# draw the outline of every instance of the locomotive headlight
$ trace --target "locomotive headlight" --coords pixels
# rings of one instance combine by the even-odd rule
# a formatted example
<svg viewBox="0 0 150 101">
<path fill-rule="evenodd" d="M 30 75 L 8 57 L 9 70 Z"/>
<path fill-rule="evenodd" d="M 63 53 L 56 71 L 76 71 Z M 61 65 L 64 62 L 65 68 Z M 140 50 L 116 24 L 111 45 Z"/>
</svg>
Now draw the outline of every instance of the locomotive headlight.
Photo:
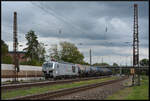
<svg viewBox="0 0 150 101">
<path fill-rule="evenodd" d="M 47 74 L 49 74 L 49 71 L 47 71 Z"/>
<path fill-rule="evenodd" d="M 58 73 L 56 70 L 56 75 Z"/>
</svg>

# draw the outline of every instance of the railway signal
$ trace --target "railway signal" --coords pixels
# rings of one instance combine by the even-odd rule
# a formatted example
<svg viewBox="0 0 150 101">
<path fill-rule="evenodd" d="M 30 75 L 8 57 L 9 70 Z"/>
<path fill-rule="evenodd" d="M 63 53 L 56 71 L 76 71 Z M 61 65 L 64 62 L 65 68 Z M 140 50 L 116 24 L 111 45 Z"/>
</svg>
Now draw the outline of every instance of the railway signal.
<svg viewBox="0 0 150 101">
<path fill-rule="evenodd" d="M 133 68 L 131 68 L 130 71 L 131 74 L 135 74 L 135 69 Z"/>
</svg>

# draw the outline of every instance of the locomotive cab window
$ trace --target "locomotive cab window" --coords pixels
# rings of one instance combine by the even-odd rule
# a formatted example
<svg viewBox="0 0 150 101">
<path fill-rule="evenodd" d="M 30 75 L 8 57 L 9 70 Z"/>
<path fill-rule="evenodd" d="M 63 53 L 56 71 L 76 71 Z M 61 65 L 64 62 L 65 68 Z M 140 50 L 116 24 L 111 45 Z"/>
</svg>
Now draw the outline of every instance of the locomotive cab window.
<svg viewBox="0 0 150 101">
<path fill-rule="evenodd" d="M 74 74 L 75 72 L 75 66 L 72 66 L 72 70 Z"/>
<path fill-rule="evenodd" d="M 43 64 L 43 65 L 46 69 L 47 65 L 47 64 Z"/>
<path fill-rule="evenodd" d="M 46 63 L 42 66 L 45 68 L 52 68 L 53 67 L 53 63 Z"/>
</svg>

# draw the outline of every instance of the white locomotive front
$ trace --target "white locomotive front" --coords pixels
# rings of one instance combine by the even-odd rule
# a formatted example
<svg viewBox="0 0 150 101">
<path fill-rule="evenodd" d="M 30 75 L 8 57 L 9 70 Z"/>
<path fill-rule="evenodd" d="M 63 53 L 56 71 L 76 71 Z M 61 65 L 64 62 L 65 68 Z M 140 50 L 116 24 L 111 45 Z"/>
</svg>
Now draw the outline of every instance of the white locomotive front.
<svg viewBox="0 0 150 101">
<path fill-rule="evenodd" d="M 74 77 L 78 76 L 78 68 L 75 64 L 67 63 L 63 63 L 65 62 L 61 63 L 53 61 L 47 61 L 49 62 L 44 62 L 42 68 L 42 70 L 45 76 L 45 78 L 63 78 L 70 77 Z"/>
<path fill-rule="evenodd" d="M 54 65 L 54 63 L 52 62 L 44 62 L 42 66 L 42 70 L 44 74 L 44 75 L 46 78 L 53 77 Z"/>
</svg>

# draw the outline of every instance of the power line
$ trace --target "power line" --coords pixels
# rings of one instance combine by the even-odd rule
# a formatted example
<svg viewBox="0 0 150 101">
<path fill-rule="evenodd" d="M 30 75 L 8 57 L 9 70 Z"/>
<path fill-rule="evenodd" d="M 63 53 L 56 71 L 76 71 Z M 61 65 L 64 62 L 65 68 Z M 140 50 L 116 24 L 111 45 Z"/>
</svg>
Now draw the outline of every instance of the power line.
<svg viewBox="0 0 150 101">
<path fill-rule="evenodd" d="M 39 8 L 45 12 L 51 15 L 52 16 L 53 16 L 58 19 L 64 22 L 65 24 L 66 22 L 68 26 L 69 23 L 69 27 L 70 25 L 76 29 L 81 30 L 78 32 L 82 33 L 80 31 L 84 32 L 81 34 L 85 33 L 88 33 L 88 31 L 83 30 L 82 31 L 80 27 L 76 26 L 76 25 L 69 22 L 67 21 L 69 20 L 65 18 L 62 16 L 58 16 L 60 15 L 56 14 L 56 12 L 52 9 L 51 8 L 48 10 L 43 7 L 42 6 L 41 4 L 37 5 L 39 4 L 32 3 L 33 5 Z"/>
</svg>

